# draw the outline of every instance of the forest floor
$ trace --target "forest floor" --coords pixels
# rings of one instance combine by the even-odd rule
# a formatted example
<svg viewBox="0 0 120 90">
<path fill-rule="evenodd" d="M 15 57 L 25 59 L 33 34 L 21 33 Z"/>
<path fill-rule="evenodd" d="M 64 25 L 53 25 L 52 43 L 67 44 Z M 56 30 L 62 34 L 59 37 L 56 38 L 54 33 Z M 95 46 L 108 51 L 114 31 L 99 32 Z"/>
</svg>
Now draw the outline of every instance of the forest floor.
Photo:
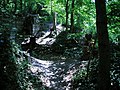
<svg viewBox="0 0 120 90">
<path fill-rule="evenodd" d="M 30 61 L 30 65 L 31 65 L 29 70 L 30 70 L 31 73 L 36 76 L 41 80 L 43 84 L 47 89 L 48 90 L 72 90 L 72 86 L 71 85 L 73 77 L 77 72 L 82 69 L 86 69 L 86 68 L 88 61 L 81 61 L 80 57 L 79 59 L 71 58 L 69 56 L 67 57 L 61 54 L 55 53 L 51 52 L 50 48 L 49 47 L 47 48 L 45 43 L 50 41 L 49 36 L 48 39 L 47 38 L 43 39 L 41 43 L 37 46 L 35 50 L 34 49 L 30 55 L 28 53 L 27 57 L 28 55 L 28 60 Z M 41 36 L 40 38 L 42 38 Z M 46 41 L 47 39 L 48 41 Z"/>
<path fill-rule="evenodd" d="M 79 58 L 80 59 L 76 58 L 77 59 L 69 57 L 69 55 L 66 57 L 65 55 L 58 53 L 56 53 L 52 50 L 51 52 L 51 45 L 47 45 L 50 43 L 54 44 L 53 43 L 55 42 L 54 38 L 47 37 L 47 35 L 48 37 L 50 32 L 48 31 L 43 37 L 39 37 L 36 41 L 37 41 L 37 45 L 34 50 L 30 53 L 30 56 L 28 53 L 27 57 L 28 55 L 28 60 L 30 61 L 30 65 L 31 65 L 29 70 L 30 70 L 31 73 L 36 76 L 41 80 L 43 84 L 47 89 L 48 90 L 73 90 L 72 87 L 72 80 L 74 76 L 77 72 L 82 69 L 86 69 L 88 62 L 89 61 L 83 61 Z"/>
<path fill-rule="evenodd" d="M 78 72 L 79 72 L 80 69 L 85 69 L 87 65 L 88 62 L 87 61 L 75 60 L 77 59 L 72 60 L 64 59 L 60 60 L 59 58 L 55 60 L 42 60 L 35 58 L 31 56 L 29 56 L 29 58 L 31 65 L 30 69 L 31 73 L 35 75 L 41 79 L 43 84 L 43 85 L 47 87 L 47 90 L 72 90 L 71 81 L 73 77 L 74 74 Z"/>
<path fill-rule="evenodd" d="M 83 60 L 79 57 L 81 52 L 79 46 L 75 46 L 73 45 L 78 45 L 73 41 L 75 40 L 70 41 L 66 39 L 67 35 L 67 32 L 60 30 L 64 28 L 59 25 L 55 27 L 58 27 L 59 29 L 59 33 L 58 31 L 56 36 L 54 32 L 52 37 L 50 34 L 50 30 L 46 31 L 43 33 L 45 35 L 38 37 L 40 38 L 36 38 L 35 48 L 31 51 L 29 52 L 29 48 L 25 50 L 27 53 L 30 53 L 30 55 L 28 54 L 27 55 L 30 62 L 30 69 L 29 67 L 30 73 L 31 73 L 39 78 L 42 82 L 43 86 L 47 87 L 46 88 L 46 90 L 74 90 L 72 84 L 72 79 L 73 79 L 75 74 L 79 72 L 80 72 L 81 68 L 82 70 L 86 70 L 87 69 L 88 61 Z M 28 47 L 29 44 L 30 46 L 30 37 L 28 37 L 28 43 L 24 42 L 22 43 L 24 48 Z M 37 89 L 37 90 L 41 90 L 38 86 Z M 76 55 L 75 57 L 72 55 Z M 68 53 L 63 53 L 66 52 Z M 34 29 L 36 29 L 35 27 Z M 71 57 L 72 56 L 74 57 Z"/>
</svg>

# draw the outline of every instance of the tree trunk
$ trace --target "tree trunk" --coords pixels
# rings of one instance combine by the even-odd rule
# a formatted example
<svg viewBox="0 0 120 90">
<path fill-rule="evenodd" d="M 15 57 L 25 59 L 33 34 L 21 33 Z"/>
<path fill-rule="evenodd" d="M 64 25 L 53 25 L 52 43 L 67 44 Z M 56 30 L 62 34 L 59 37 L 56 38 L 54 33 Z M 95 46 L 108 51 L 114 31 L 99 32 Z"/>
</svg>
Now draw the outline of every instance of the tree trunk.
<svg viewBox="0 0 120 90">
<path fill-rule="evenodd" d="M 6 9 L 6 4 L 5 0 L 4 0 L 3 5 L 4 9 Z"/>
<path fill-rule="evenodd" d="M 68 7 L 69 3 L 68 4 L 69 0 L 67 0 L 66 3 L 66 30 L 68 30 L 68 16 L 69 12 L 68 14 L 68 9 L 69 5 Z"/>
<path fill-rule="evenodd" d="M 57 13 L 55 11 L 53 14 L 53 27 L 54 31 L 56 34 L 57 35 L 56 27 L 57 23 Z"/>
<path fill-rule="evenodd" d="M 110 55 L 109 40 L 107 26 L 107 20 L 106 9 L 105 0 L 95 0 L 96 10 L 96 20 L 97 30 L 98 38 L 99 54 L 99 66 L 98 81 L 98 90 L 109 90 L 110 86 Z"/>
<path fill-rule="evenodd" d="M 71 32 L 74 32 L 74 4 L 75 0 L 72 0 L 72 4 L 71 17 L 71 27 L 70 28 Z"/>
<path fill-rule="evenodd" d="M 52 4 L 52 0 L 51 1 L 51 16 L 53 14 L 53 10 L 52 9 L 53 5 Z"/>
<path fill-rule="evenodd" d="M 23 8 L 25 11 L 26 7 L 26 0 L 24 0 L 23 3 Z"/>
<path fill-rule="evenodd" d="M 17 7 L 17 0 L 14 0 L 14 5 L 15 5 L 14 9 L 14 13 L 16 13 Z"/>
<path fill-rule="evenodd" d="M 20 5 L 21 11 L 22 13 L 22 0 L 20 0 Z"/>
</svg>

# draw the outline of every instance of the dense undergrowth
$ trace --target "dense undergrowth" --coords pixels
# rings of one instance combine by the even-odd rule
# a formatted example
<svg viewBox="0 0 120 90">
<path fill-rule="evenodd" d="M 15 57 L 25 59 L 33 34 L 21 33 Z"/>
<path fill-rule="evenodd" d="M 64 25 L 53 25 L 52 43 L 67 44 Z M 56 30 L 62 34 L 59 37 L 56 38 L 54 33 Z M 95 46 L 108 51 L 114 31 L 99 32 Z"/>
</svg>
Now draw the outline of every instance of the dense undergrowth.
<svg viewBox="0 0 120 90">
<path fill-rule="evenodd" d="M 32 75 L 31 71 L 30 70 L 30 65 L 31 67 L 28 57 L 20 50 L 20 46 L 13 41 L 11 43 L 10 40 L 5 40 L 3 45 L 0 49 L 2 53 L 0 55 L 0 72 L 1 70 L 0 79 L 0 89 L 3 90 L 8 90 L 9 87 L 9 90 L 23 90 L 34 89 L 38 90 L 39 87 L 39 90 L 42 90 L 42 87 L 44 90 L 44 88 L 41 81 L 36 75 Z"/>
<path fill-rule="evenodd" d="M 17 38 L 10 38 L 13 36 L 10 36 L 15 34 L 11 34 L 11 29 L 15 27 L 14 22 L 12 26 L 12 23 L 9 23 L 10 20 L 11 22 L 13 18 L 11 17 L 12 18 L 8 17 L 7 20 L 5 16 L 7 15 L 6 13 L 4 17 L 2 17 L 2 21 L 5 20 L 5 22 L 1 24 L 3 25 L 1 26 L 0 27 L 0 52 L 1 50 L 0 57 L 0 74 L 1 72 L 0 77 L 0 90 L 23 90 L 34 89 L 38 90 L 39 87 L 39 90 L 43 90 L 44 88 L 41 81 L 36 75 L 32 75 L 31 71 L 30 70 L 30 66 L 31 66 L 30 62 L 28 58 L 24 53 L 22 50 L 20 45 L 16 43 L 16 42 Z M 20 27 L 18 23 L 18 25 L 18 30 Z M 20 20 L 19 17 L 18 20 Z M 17 41 L 17 42 L 21 42 L 19 41 Z M 14 33 L 13 31 L 12 33 Z"/>
<path fill-rule="evenodd" d="M 97 81 L 98 73 L 98 62 L 99 62 L 97 58 L 92 59 L 89 61 L 91 61 L 88 69 L 88 65 L 87 65 L 83 68 L 79 69 L 79 72 L 78 73 L 74 75 L 74 77 L 72 81 L 72 88 L 76 89 L 74 90 L 80 90 L 78 89 L 83 90 L 97 90 L 97 83 L 98 79 Z M 111 50 L 111 58 L 112 56 L 111 63 L 110 77 L 111 79 L 111 89 L 109 90 L 119 90 L 120 88 L 120 54 L 119 45 L 115 45 L 113 46 L 112 44 L 111 48 L 112 52 Z"/>
<path fill-rule="evenodd" d="M 10 41 L 6 39 L 4 40 L 2 39 L 3 41 L 0 48 L 1 52 L 0 57 L 0 73 L 1 71 L 0 78 L 0 82 L 1 86 L 0 84 L 2 90 L 7 90 L 8 88 L 12 90 L 14 90 L 18 88 L 19 86 L 19 84 L 17 82 L 17 75 L 16 70 L 17 72 L 17 66 L 12 54 L 12 49 L 10 43 Z M 0 37 L 2 38 L 2 36 Z M 14 88 L 13 86 L 14 84 Z"/>
</svg>

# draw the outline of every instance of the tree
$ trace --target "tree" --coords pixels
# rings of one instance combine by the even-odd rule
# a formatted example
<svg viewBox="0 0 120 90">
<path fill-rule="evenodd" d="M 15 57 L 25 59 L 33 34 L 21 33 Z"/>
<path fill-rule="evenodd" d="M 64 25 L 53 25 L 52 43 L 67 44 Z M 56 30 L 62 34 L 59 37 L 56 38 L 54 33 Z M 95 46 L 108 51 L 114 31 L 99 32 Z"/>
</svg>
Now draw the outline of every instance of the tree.
<svg viewBox="0 0 120 90">
<path fill-rule="evenodd" d="M 66 3 L 66 9 L 65 7 L 66 11 L 66 30 L 68 30 L 68 13 L 69 15 L 68 11 L 69 5 L 69 0 L 67 0 Z"/>
<path fill-rule="evenodd" d="M 14 9 L 14 13 L 16 13 L 17 7 L 17 0 L 15 0 L 13 1 L 15 6 Z"/>
<path fill-rule="evenodd" d="M 71 27 L 70 28 L 71 32 L 74 32 L 74 4 L 75 0 L 72 0 L 72 4 L 71 17 Z"/>
<path fill-rule="evenodd" d="M 52 6 L 53 8 L 52 1 L 52 0 L 51 1 L 51 16 L 53 12 Z"/>
<path fill-rule="evenodd" d="M 105 0 L 95 0 L 96 10 L 96 20 L 97 30 L 98 38 L 99 54 L 99 66 L 98 81 L 98 90 L 109 90 L 110 88 L 110 55 L 109 40 L 107 26 L 107 20 L 106 9 Z"/>
<path fill-rule="evenodd" d="M 22 0 L 20 0 L 20 5 L 21 11 L 22 13 L 22 8 L 23 4 L 22 6 Z"/>
</svg>

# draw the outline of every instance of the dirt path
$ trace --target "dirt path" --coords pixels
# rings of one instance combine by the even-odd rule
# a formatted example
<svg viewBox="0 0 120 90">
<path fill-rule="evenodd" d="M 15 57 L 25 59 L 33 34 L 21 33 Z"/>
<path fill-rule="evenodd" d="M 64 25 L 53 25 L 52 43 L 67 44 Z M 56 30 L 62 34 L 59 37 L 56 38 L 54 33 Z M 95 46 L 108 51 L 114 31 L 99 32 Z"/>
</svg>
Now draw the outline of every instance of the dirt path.
<svg viewBox="0 0 120 90">
<path fill-rule="evenodd" d="M 53 60 L 52 59 L 51 61 L 51 56 L 48 57 L 50 60 L 42 60 L 34 58 L 35 57 L 28 56 L 29 60 L 31 64 L 30 70 L 31 70 L 33 74 L 39 76 L 42 81 L 45 86 L 49 88 L 48 90 L 72 90 L 70 89 L 71 83 L 71 79 L 73 78 L 73 74 L 77 72 L 80 68 L 84 68 L 87 63 L 86 61 L 76 60 L 70 60 L 63 57 L 63 59 L 57 58 Z M 50 43 L 50 45 L 55 41 L 54 38 L 56 37 L 52 38 L 48 37 L 50 33 L 49 29 L 46 33 L 45 31 L 43 36 L 38 38 L 36 41 L 37 44 L 39 45 L 43 45 L 43 44 L 45 45 Z M 62 26 L 59 25 L 55 27 L 57 27 L 57 28 L 61 30 L 63 29 Z M 37 30 L 34 26 L 33 30 Z M 59 31 L 58 35 L 60 33 Z"/>
<path fill-rule="evenodd" d="M 71 89 L 70 84 L 71 84 L 70 82 L 72 78 L 74 73 L 79 70 L 77 69 L 79 68 L 83 68 L 85 66 L 85 62 L 87 65 L 87 62 L 86 61 L 74 60 L 53 60 L 55 61 L 49 60 L 50 61 L 40 60 L 33 57 L 29 57 L 29 61 L 30 60 L 32 65 L 31 68 L 30 68 L 33 74 L 40 75 L 37 77 L 40 77 L 44 85 L 50 89 L 47 90 L 71 90 L 70 87 Z"/>
</svg>

